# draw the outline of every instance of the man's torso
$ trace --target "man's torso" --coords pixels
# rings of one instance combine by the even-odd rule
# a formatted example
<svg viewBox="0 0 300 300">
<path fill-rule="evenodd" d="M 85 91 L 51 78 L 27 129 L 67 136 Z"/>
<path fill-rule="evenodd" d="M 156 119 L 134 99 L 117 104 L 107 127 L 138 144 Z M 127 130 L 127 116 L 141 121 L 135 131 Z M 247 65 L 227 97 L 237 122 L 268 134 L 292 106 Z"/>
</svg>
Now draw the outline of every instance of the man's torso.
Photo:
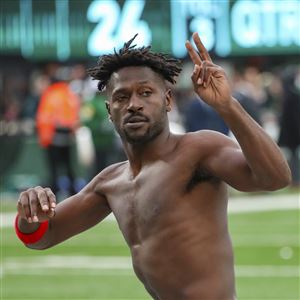
<svg viewBox="0 0 300 300">
<path fill-rule="evenodd" d="M 101 187 L 101 191 L 105 196 L 118 222 L 120 228 L 131 250 L 134 270 L 152 296 L 161 299 L 233 299 L 234 293 L 233 254 L 227 227 L 227 192 L 225 184 L 208 174 L 201 167 L 201 160 L 196 162 L 196 156 L 201 157 L 201 149 L 189 149 L 184 137 L 177 137 L 176 146 L 169 155 L 166 155 L 159 160 L 144 165 L 137 176 L 133 177 L 127 161 L 113 166 L 107 173 L 107 177 Z"/>
</svg>

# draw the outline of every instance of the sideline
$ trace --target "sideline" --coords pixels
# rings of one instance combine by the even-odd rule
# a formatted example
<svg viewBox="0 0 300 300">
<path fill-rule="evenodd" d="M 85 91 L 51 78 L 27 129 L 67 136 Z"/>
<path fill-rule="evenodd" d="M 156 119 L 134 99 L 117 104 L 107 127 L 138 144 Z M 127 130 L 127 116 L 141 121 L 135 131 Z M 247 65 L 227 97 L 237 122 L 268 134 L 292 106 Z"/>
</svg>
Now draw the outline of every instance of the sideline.
<svg viewBox="0 0 300 300">
<path fill-rule="evenodd" d="M 235 197 L 231 197 L 229 201 L 228 208 L 228 214 L 245 213 L 249 213 L 262 211 L 285 210 L 296 209 L 300 209 L 300 196 L 296 194 L 290 195 L 264 195 Z M 13 225 L 16 213 L 0 213 L 0 228 L 10 227 L 14 226 Z M 111 214 L 103 221 L 115 221 L 115 217 Z"/>
</svg>

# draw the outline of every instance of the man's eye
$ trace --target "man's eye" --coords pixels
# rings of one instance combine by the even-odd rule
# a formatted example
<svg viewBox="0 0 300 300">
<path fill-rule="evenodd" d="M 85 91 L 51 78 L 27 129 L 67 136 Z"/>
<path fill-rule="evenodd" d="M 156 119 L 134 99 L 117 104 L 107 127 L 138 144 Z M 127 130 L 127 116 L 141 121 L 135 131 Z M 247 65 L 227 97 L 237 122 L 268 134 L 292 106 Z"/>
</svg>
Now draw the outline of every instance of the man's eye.
<svg viewBox="0 0 300 300">
<path fill-rule="evenodd" d="M 128 96 L 124 95 L 118 95 L 116 98 L 116 100 L 122 102 L 122 101 L 126 101 L 128 98 Z"/>
<path fill-rule="evenodd" d="M 148 97 L 153 93 L 150 91 L 143 91 L 141 94 L 143 96 Z"/>
</svg>

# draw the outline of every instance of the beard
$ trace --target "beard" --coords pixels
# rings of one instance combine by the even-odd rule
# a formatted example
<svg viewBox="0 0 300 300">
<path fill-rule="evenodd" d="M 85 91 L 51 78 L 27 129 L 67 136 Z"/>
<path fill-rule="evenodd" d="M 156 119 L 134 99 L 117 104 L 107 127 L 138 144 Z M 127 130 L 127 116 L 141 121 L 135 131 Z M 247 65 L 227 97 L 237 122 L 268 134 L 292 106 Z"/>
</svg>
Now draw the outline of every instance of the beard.
<svg viewBox="0 0 300 300">
<path fill-rule="evenodd" d="M 157 121 L 153 126 L 148 127 L 145 133 L 141 134 L 136 133 L 125 129 L 123 133 L 123 137 L 121 134 L 121 137 L 126 139 L 125 140 L 129 143 L 135 145 L 141 144 L 145 144 L 152 141 L 153 140 L 164 130 L 165 124 L 165 123 L 161 121 Z"/>
<path fill-rule="evenodd" d="M 166 125 L 167 121 L 167 117 L 166 112 L 164 107 L 163 106 L 161 112 L 157 115 L 159 115 L 156 119 L 157 121 L 153 123 L 149 120 L 148 119 L 149 122 L 144 125 L 147 129 L 141 128 L 137 130 L 132 130 L 128 128 L 124 127 L 121 130 L 121 125 L 118 129 L 116 126 L 116 129 L 120 136 L 122 140 L 124 140 L 130 144 L 134 145 L 145 144 L 152 141 L 153 140 L 162 133 Z"/>
</svg>

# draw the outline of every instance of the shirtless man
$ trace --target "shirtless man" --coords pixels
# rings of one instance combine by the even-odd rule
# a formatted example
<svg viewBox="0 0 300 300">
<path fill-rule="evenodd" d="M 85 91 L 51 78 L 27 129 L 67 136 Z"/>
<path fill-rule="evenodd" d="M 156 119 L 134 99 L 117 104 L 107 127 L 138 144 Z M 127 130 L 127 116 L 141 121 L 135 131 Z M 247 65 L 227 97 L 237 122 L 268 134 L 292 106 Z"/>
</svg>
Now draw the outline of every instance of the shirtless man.
<svg viewBox="0 0 300 300">
<path fill-rule="evenodd" d="M 79 193 L 56 205 L 55 196 L 48 188 L 36 187 L 21 193 L 18 203 L 18 216 L 16 220 L 16 231 L 25 244 L 32 249 L 43 249 L 51 247 L 97 224 L 112 212 L 131 251 L 134 271 L 154 299 L 193 299 L 198 300 L 235 299 L 233 252 L 227 225 L 227 184 L 241 191 L 275 190 L 287 186 L 291 180 L 290 170 L 278 147 L 263 130 L 241 107 L 231 95 L 230 85 L 222 68 L 212 63 L 210 57 L 196 32 L 193 36 L 198 52 L 187 42 L 186 47 L 195 66 L 192 77 L 195 92 L 221 115 L 238 140 L 239 145 L 222 134 L 206 130 L 182 135 L 175 135 L 169 132 L 167 112 L 171 110 L 172 94 L 165 81 L 175 82 L 174 78 L 180 71 L 178 61 L 167 56 L 151 52 L 149 48 L 133 48 L 131 39 L 118 53 L 103 56 L 96 67 L 89 71 L 92 77 L 99 80 L 99 90 L 106 89 L 108 99 L 107 107 L 110 118 L 121 137 L 128 160 L 111 166 L 102 171 Z"/>
</svg>

